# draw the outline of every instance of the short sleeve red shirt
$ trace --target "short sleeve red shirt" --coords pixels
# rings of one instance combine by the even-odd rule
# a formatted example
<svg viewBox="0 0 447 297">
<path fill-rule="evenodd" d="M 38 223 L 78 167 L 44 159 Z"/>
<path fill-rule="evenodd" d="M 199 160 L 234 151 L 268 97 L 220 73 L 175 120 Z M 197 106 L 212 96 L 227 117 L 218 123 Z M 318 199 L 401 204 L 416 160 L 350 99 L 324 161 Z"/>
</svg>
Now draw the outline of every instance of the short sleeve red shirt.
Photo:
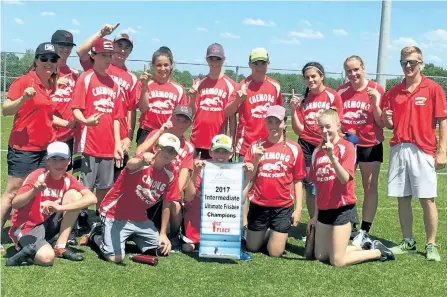
<svg viewBox="0 0 447 297">
<path fill-rule="evenodd" d="M 444 91 L 441 86 L 432 80 L 422 75 L 422 81 L 416 89 L 410 93 L 403 82 L 390 89 L 385 95 L 384 109 L 389 109 L 393 111 L 393 119 L 394 127 L 392 139 L 390 141 L 390 146 L 394 146 L 401 143 L 413 143 L 425 153 L 434 156 L 436 152 L 436 123 L 438 118 L 447 118 L 446 96 Z"/>
<path fill-rule="evenodd" d="M 55 90 L 47 90 L 34 70 L 30 72 L 16 79 L 11 85 L 8 91 L 7 98 L 13 101 L 17 100 L 22 97 L 25 89 L 32 86 L 33 82 L 36 93 L 34 97 L 23 103 L 14 116 L 13 125 L 9 139 L 8 145 L 14 149 L 26 151 L 42 151 L 46 150 L 48 145 L 54 140 L 55 135 L 53 125 L 53 118 L 56 108 L 56 104 L 52 101 L 50 96 Z"/>
<path fill-rule="evenodd" d="M 337 91 L 341 96 L 343 104 L 343 114 L 342 123 L 343 131 L 354 133 L 359 139 L 358 147 L 369 147 L 374 146 L 384 141 L 383 129 L 375 122 L 373 111 L 373 107 L 368 96 L 367 91 L 368 88 L 376 89 L 381 95 L 380 106 L 383 107 L 383 101 L 384 91 L 383 87 L 376 82 L 368 81 L 366 88 L 360 91 L 355 91 L 352 87 L 351 83 L 349 82 L 339 87 Z"/>
<path fill-rule="evenodd" d="M 343 115 L 343 106 L 340 94 L 330 88 L 326 87 L 323 92 L 316 95 L 309 93 L 303 104 L 297 108 L 296 112 L 300 121 L 304 124 L 304 129 L 299 138 L 304 140 L 316 146 L 320 143 L 322 138 L 318 122 L 318 116 L 323 111 L 332 108 L 336 108 L 341 119 Z"/>
</svg>

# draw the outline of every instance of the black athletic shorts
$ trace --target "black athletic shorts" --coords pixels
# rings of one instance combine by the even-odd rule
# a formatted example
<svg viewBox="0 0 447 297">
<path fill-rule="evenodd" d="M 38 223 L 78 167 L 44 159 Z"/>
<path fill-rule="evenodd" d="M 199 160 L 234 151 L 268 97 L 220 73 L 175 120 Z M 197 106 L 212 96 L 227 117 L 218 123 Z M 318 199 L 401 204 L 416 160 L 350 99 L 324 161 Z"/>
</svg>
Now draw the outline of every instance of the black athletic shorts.
<svg viewBox="0 0 447 297">
<path fill-rule="evenodd" d="M 18 150 L 8 146 L 7 158 L 8 172 L 8 176 L 19 177 L 25 177 L 29 175 L 33 171 L 39 168 L 47 168 L 46 159 L 47 151 L 28 151 Z"/>
<path fill-rule="evenodd" d="M 314 145 L 300 138 L 298 140 L 298 144 L 299 144 L 302 150 L 305 162 L 306 169 L 307 171 L 307 168 L 311 167 L 312 155 L 317 146 Z M 313 186 L 313 183 L 312 183 L 308 180 L 306 178 L 303 180 L 303 184 L 307 187 L 309 187 Z"/>
<path fill-rule="evenodd" d="M 143 143 L 146 138 L 152 131 L 153 130 L 147 130 L 143 128 L 140 127 L 137 131 L 136 140 L 136 142 L 138 146 L 142 143 Z"/>
<path fill-rule="evenodd" d="M 59 234 L 62 220 L 64 215 L 61 213 L 55 213 L 42 223 L 34 227 L 28 232 L 26 233 L 18 239 L 18 245 L 22 248 L 30 244 L 36 244 L 36 251 L 46 244 L 58 234 Z"/>
<path fill-rule="evenodd" d="M 318 216 L 317 220 L 321 223 L 326 225 L 339 226 L 344 225 L 348 223 L 357 223 L 356 215 L 357 217 L 356 211 L 355 204 L 351 204 L 353 205 L 348 205 L 340 207 L 336 209 L 318 210 Z"/>
<path fill-rule="evenodd" d="M 211 159 L 210 152 L 209 150 L 205 149 L 196 148 L 194 153 L 194 157 L 195 159 L 198 155 L 200 151 L 201 155 L 201 159 L 203 160 L 207 160 Z"/>
<path fill-rule="evenodd" d="M 247 220 L 248 222 L 247 229 L 251 231 L 265 231 L 269 228 L 274 231 L 281 233 L 287 233 L 291 227 L 292 219 L 292 215 L 294 210 L 294 206 L 288 207 L 269 207 L 261 206 L 251 202 L 249 208 Z"/>
<path fill-rule="evenodd" d="M 69 139 L 63 142 L 67 144 L 70 150 L 70 156 L 73 156 L 74 142 L 74 138 L 70 138 L 72 139 Z M 67 172 L 72 170 L 73 168 L 73 164 L 74 162 L 72 157 L 72 161 L 69 164 L 67 170 Z"/>
<path fill-rule="evenodd" d="M 357 153 L 357 162 L 378 162 L 383 163 L 383 145 L 384 144 L 380 143 L 376 145 L 371 147 L 362 147 L 358 146 L 356 147 Z"/>
</svg>

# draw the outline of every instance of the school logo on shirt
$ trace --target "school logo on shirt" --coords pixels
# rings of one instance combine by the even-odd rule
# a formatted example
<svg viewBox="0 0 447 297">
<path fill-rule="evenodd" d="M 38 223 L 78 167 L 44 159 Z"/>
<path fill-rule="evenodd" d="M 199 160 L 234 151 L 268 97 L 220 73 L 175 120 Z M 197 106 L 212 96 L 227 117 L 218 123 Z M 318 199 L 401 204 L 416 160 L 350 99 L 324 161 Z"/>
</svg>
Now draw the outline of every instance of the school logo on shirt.
<svg viewBox="0 0 447 297">
<path fill-rule="evenodd" d="M 144 202 L 149 205 L 153 204 L 159 200 L 161 196 L 161 194 L 165 191 L 166 187 L 166 184 L 160 181 L 154 180 L 149 176 L 144 174 L 141 180 L 141 181 L 143 185 L 138 184 L 135 190 L 136 195 Z M 147 184 L 148 188 L 144 186 Z"/>
<path fill-rule="evenodd" d="M 105 113 L 111 113 L 113 112 L 114 104 L 114 100 L 116 99 L 117 93 L 112 89 L 108 87 L 104 86 L 101 86 L 93 88 L 92 93 L 94 97 L 98 97 L 100 96 L 103 98 L 95 99 L 93 103 L 95 107 L 95 110 Z"/>
<path fill-rule="evenodd" d="M 273 178 L 284 177 L 288 168 L 288 167 L 284 162 L 289 163 L 291 156 L 285 153 L 273 152 L 266 152 L 260 161 L 262 164 L 259 168 L 259 175 L 263 177 Z M 262 162 L 266 160 L 271 160 L 274 162 Z"/>
<path fill-rule="evenodd" d="M 335 180 L 336 176 L 335 170 L 330 162 L 329 158 L 325 155 L 326 156 L 319 157 L 316 162 L 316 165 L 317 169 L 315 174 L 318 182 L 325 182 L 333 180 Z"/>
<path fill-rule="evenodd" d="M 352 110 L 344 113 L 342 122 L 346 124 L 352 124 L 356 125 L 365 124 L 367 123 L 368 115 L 370 111 L 371 105 L 365 102 L 364 102 L 352 100 L 344 102 L 343 110 L 347 110 L 350 109 Z"/>
<path fill-rule="evenodd" d="M 223 109 L 223 99 L 227 97 L 227 92 L 221 89 L 217 88 L 205 88 L 200 90 L 200 96 L 202 96 L 206 98 L 202 100 L 201 100 L 199 105 L 201 110 L 208 111 L 222 111 Z"/>
<path fill-rule="evenodd" d="M 248 100 L 250 104 L 263 103 L 263 105 L 258 105 L 253 108 L 251 108 L 251 114 L 253 118 L 256 118 L 261 119 L 265 118 L 267 109 L 274 103 L 276 98 L 273 95 L 269 94 L 256 94 L 253 96 L 251 96 Z"/>
<path fill-rule="evenodd" d="M 415 105 L 421 106 L 425 106 L 425 101 L 426 103 L 427 98 L 423 97 L 416 97 L 415 100 Z"/>
</svg>

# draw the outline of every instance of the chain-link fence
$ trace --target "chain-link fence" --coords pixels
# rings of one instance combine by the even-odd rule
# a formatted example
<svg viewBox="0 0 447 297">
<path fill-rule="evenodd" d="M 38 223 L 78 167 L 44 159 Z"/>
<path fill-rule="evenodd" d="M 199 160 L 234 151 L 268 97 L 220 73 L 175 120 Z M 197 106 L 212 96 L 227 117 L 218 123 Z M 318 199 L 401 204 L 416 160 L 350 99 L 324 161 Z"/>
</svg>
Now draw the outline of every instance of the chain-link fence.
<svg viewBox="0 0 447 297">
<path fill-rule="evenodd" d="M 4 100 L 7 91 L 11 83 L 18 77 L 25 73 L 33 62 L 34 54 L 32 51 L 25 53 L 1 52 L 0 69 L 0 82 L 1 100 Z M 280 83 L 283 94 L 284 103 L 288 108 L 292 90 L 297 94 L 304 92 L 305 86 L 303 78 L 301 74 L 301 69 L 278 69 L 270 66 L 267 74 Z M 209 69 L 207 64 L 201 63 L 193 63 L 181 61 L 176 61 L 172 79 L 183 85 L 188 89 L 191 85 L 194 78 L 206 76 Z M 224 65 L 223 69 L 227 75 L 237 82 L 241 81 L 251 73 L 248 65 Z M 335 89 L 346 81 L 344 72 L 327 72 L 325 78 L 325 85 Z M 145 63 L 148 67 L 152 61 L 147 60 L 131 59 L 126 60 L 126 66 L 138 76 L 143 70 Z M 403 75 L 390 75 L 386 74 L 386 91 L 403 80 Z M 82 70 L 77 56 L 72 56 L 68 59 L 67 64 L 74 68 Z M 447 91 L 447 77 L 429 77 L 436 81 Z M 377 74 L 368 72 L 368 79 L 375 79 Z"/>
</svg>

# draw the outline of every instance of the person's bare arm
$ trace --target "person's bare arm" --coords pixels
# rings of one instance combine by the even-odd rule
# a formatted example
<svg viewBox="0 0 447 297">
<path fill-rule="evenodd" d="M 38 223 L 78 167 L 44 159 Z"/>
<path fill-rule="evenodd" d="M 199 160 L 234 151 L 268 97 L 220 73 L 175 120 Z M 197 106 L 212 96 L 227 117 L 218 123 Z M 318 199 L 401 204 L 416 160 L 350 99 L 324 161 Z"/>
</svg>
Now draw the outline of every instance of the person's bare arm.
<svg viewBox="0 0 447 297">
<path fill-rule="evenodd" d="M 106 36 L 112 34 L 115 29 L 119 26 L 118 22 L 115 26 L 107 24 L 102 27 L 99 31 L 95 33 L 91 36 L 79 46 L 76 52 L 82 62 L 83 61 L 89 60 L 89 54 L 88 54 L 94 42 L 98 39 Z"/>
</svg>

